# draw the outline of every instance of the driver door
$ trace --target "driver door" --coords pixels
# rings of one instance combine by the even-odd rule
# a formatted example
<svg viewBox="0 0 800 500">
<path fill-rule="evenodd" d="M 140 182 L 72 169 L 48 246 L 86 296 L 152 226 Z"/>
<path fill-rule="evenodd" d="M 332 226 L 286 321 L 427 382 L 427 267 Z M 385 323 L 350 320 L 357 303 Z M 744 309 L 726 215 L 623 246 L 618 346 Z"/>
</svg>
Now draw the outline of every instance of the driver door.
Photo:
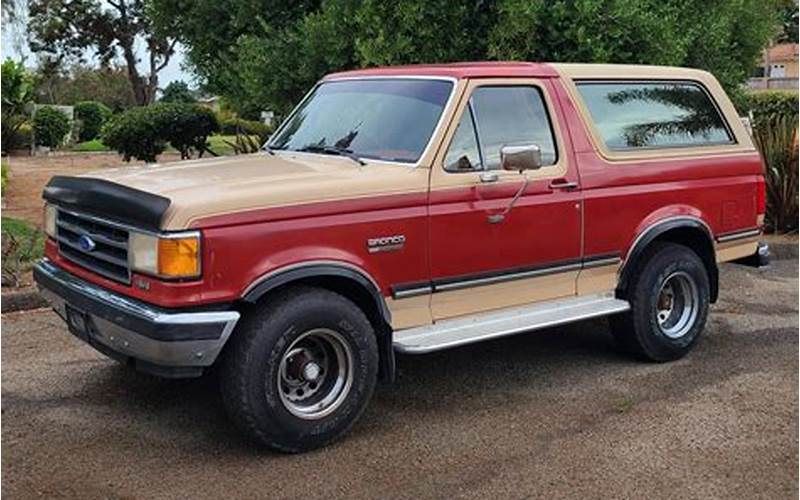
<svg viewBox="0 0 800 500">
<path fill-rule="evenodd" d="M 470 82 L 455 119 L 433 166 L 430 197 L 430 255 L 432 282 L 431 309 L 434 320 L 575 295 L 581 255 L 581 218 L 582 204 L 577 175 L 566 134 L 561 131 L 562 116 L 550 97 L 551 85 L 548 81 L 523 79 L 483 79 Z M 521 172 L 500 170 L 500 149 L 503 145 L 536 144 L 542 151 L 542 168 Z"/>
</svg>

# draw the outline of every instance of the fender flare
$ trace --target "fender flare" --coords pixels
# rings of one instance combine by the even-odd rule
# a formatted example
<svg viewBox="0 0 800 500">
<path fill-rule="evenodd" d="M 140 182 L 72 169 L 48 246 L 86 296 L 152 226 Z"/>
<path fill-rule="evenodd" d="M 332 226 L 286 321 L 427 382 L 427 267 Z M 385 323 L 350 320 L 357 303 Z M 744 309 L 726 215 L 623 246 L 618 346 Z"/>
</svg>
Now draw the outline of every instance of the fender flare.
<svg viewBox="0 0 800 500">
<path fill-rule="evenodd" d="M 620 277 L 617 288 L 624 291 L 627 287 L 635 268 L 631 263 L 636 263 L 648 245 L 660 236 L 669 231 L 680 228 L 685 228 L 699 230 L 706 236 L 711 252 L 711 261 L 706 263 L 710 281 L 710 288 L 711 302 L 715 302 L 718 295 L 718 271 L 716 263 L 715 249 L 713 232 L 706 222 L 696 217 L 690 216 L 676 216 L 660 220 L 650 225 L 637 236 L 627 254 L 620 271 Z"/>
<path fill-rule="evenodd" d="M 324 262 L 318 261 L 289 266 L 275 270 L 259 278 L 245 292 L 242 297 L 245 302 L 254 303 L 266 294 L 280 286 L 296 281 L 310 278 L 327 277 L 332 277 L 349 279 L 364 289 L 372 299 L 377 310 L 387 325 L 391 325 L 391 314 L 378 285 L 366 272 L 352 265 L 339 262 Z"/>
</svg>

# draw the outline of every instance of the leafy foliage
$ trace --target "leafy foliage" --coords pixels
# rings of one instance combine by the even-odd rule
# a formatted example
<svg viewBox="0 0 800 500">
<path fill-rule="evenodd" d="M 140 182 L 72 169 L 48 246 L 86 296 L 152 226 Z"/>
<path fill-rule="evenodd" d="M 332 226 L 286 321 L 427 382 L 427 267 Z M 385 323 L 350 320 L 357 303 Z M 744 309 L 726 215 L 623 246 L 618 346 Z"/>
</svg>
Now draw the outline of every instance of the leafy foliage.
<svg viewBox="0 0 800 500">
<path fill-rule="evenodd" d="M 173 81 L 166 86 L 159 101 L 166 103 L 194 103 L 196 100 L 192 92 L 184 81 Z"/>
<path fill-rule="evenodd" d="M 64 139 L 71 129 L 71 123 L 68 117 L 63 113 L 54 107 L 46 106 L 39 109 L 34 116 L 33 121 L 33 128 L 35 141 L 39 145 L 51 148 L 55 148 L 62 144 Z"/>
<path fill-rule="evenodd" d="M 103 130 L 102 142 L 120 153 L 126 162 L 134 158 L 151 163 L 156 161 L 156 157 L 163 152 L 168 142 L 180 152 L 182 158 L 189 158 L 194 150 L 201 156 L 207 149 L 207 137 L 220 129 L 215 113 L 208 109 L 197 105 L 187 104 L 160 103 L 142 108 L 133 108 L 112 118 Z"/>
<path fill-rule="evenodd" d="M 96 101 L 103 104 L 115 112 L 120 112 L 137 104 L 132 88 L 125 69 L 116 67 L 91 68 L 81 65 L 73 65 L 66 68 L 58 61 L 41 58 L 35 73 L 36 81 L 36 102 L 43 104 L 51 104 L 74 105 L 83 101 Z"/>
<path fill-rule="evenodd" d="M 76 104 L 74 108 L 75 118 L 81 122 L 81 126 L 79 136 L 81 142 L 93 140 L 99 135 L 103 125 L 112 115 L 111 109 L 101 103 L 93 101 L 84 101 Z"/>
<path fill-rule="evenodd" d="M 767 190 L 767 223 L 775 232 L 783 232 L 797 229 L 798 214 L 798 128 L 796 116 L 776 115 L 766 119 L 754 130 L 755 140 L 765 164 L 765 175 Z"/>
<path fill-rule="evenodd" d="M 750 74 L 767 40 L 775 34 L 784 0 L 542 0 L 398 0 L 391 2 L 376 0 L 269 1 L 265 0 L 152 0 L 154 21 L 175 33 L 188 49 L 188 60 L 205 82 L 208 91 L 228 97 L 239 115 L 249 117 L 266 108 L 285 115 L 322 74 L 336 70 L 377 65 L 495 59 L 543 61 L 628 63 L 690 66 L 712 71 L 728 90 L 736 89 Z"/>
<path fill-rule="evenodd" d="M 119 55 L 125 60 L 128 77 L 138 104 L 145 105 L 153 101 L 158 84 L 158 74 L 168 63 L 175 50 L 175 40 L 156 28 L 151 21 L 149 2 L 142 0 L 118 0 L 105 2 L 100 0 L 29 0 L 29 16 L 30 47 L 36 53 L 53 55 L 56 59 L 66 58 L 80 60 L 92 49 L 99 57 L 103 66 Z M 139 58 L 136 52 L 137 43 L 144 46 L 148 54 L 148 74 L 140 74 L 137 64 Z"/>
<path fill-rule="evenodd" d="M 142 107 L 140 108 L 132 108 L 111 118 L 102 129 L 101 137 L 102 142 L 122 155 L 125 161 L 129 161 L 134 158 L 150 163 L 156 162 L 156 157 L 164 151 L 166 144 L 160 129 L 160 125 L 152 120 L 149 108 Z"/>
<path fill-rule="evenodd" d="M 754 122 L 754 126 L 758 127 L 762 125 L 767 126 L 779 118 L 784 116 L 790 119 L 797 120 L 798 116 L 798 93 L 796 92 L 781 90 L 764 90 L 744 93 L 736 102 L 737 109 L 741 115 L 753 114 Z"/>
<path fill-rule="evenodd" d="M 257 136 L 262 143 L 267 139 L 272 131 L 272 127 L 258 121 L 250 120 L 246 120 L 238 118 L 228 118 L 221 121 L 221 133 L 229 135 L 240 135 Z"/>
<path fill-rule="evenodd" d="M 21 62 L 19 63 L 6 59 L 2 65 L 0 76 L 2 87 L 2 139 L 1 137 L 3 151 L 8 151 L 22 147 L 20 130 L 27 121 L 26 108 L 34 99 L 34 78 L 25 68 Z"/>
<path fill-rule="evenodd" d="M 42 257 L 44 249 L 44 234 L 32 225 L 21 220 L 3 217 L 2 222 L 2 286 L 17 286 L 21 284 L 24 273 L 29 269 L 33 263 Z"/>
<path fill-rule="evenodd" d="M 181 153 L 181 159 L 190 159 L 192 151 L 197 151 L 200 156 L 207 150 L 207 137 L 219 130 L 219 124 L 213 111 L 202 106 L 187 104 L 159 103 L 149 107 L 148 111 L 153 121 L 157 124 L 161 137 Z"/>
</svg>

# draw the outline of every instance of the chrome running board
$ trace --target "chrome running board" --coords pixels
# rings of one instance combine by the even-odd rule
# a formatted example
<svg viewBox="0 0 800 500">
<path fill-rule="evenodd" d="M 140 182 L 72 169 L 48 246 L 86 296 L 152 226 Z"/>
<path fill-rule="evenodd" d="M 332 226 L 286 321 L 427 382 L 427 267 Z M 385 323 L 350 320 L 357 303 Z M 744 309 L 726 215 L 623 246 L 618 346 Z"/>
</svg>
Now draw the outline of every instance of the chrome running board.
<svg viewBox="0 0 800 500">
<path fill-rule="evenodd" d="M 631 307 L 628 302 L 609 295 L 592 295 L 580 297 L 572 297 L 539 303 L 439 321 L 434 324 L 401 330 L 394 332 L 394 347 L 396 351 L 408 354 L 422 354 L 491 339 L 626 311 Z"/>
</svg>

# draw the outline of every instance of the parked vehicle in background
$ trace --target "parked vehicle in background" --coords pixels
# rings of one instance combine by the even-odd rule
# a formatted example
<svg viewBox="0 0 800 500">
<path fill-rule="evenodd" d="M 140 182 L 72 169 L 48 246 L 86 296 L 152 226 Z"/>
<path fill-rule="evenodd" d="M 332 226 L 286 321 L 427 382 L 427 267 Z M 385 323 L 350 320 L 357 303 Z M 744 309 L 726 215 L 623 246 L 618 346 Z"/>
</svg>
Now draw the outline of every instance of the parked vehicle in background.
<svg viewBox="0 0 800 500">
<path fill-rule="evenodd" d="M 101 351 L 150 373 L 171 377 L 194 377 L 219 364 L 222 395 L 232 419 L 256 440 L 273 449 L 296 452 L 320 447 L 342 436 L 364 411 L 378 379 L 393 380 L 395 352 L 420 354 L 593 317 L 609 316 L 619 345 L 641 358 L 662 362 L 680 358 L 693 347 L 705 326 L 709 304 L 717 299 L 719 262 L 736 260 L 758 266 L 766 262 L 767 247 L 759 242 L 766 203 L 761 160 L 727 96 L 710 73 L 682 68 L 524 63 L 468 63 L 359 70 L 328 75 L 308 93 L 259 154 L 100 172 L 78 177 L 54 177 L 45 190 L 46 259 L 35 269 L 36 281 L 73 333 Z"/>
</svg>

